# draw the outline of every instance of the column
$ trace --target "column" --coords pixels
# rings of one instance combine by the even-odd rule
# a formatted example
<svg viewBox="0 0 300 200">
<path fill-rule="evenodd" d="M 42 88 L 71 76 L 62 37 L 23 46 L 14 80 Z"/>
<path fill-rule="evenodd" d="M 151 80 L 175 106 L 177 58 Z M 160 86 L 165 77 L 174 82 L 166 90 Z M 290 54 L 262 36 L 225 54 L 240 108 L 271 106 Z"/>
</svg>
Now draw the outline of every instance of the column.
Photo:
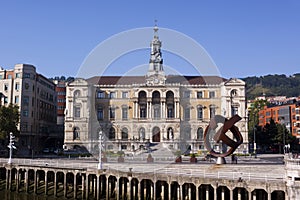
<svg viewBox="0 0 300 200">
<path fill-rule="evenodd" d="M 74 177 L 73 187 L 74 189 L 73 194 L 73 198 L 76 199 L 77 199 L 77 175 L 75 172 Z"/>
<path fill-rule="evenodd" d="M 120 198 L 120 192 L 122 195 L 122 188 L 121 186 L 121 191 L 119 191 L 120 185 L 122 185 L 122 183 L 120 183 L 120 178 L 118 177 L 116 177 L 116 181 L 115 190 L 116 191 L 115 195 L 117 196 L 117 200 L 121 199 Z"/>
<path fill-rule="evenodd" d="M 225 196 L 224 187 L 223 185 L 221 192 L 221 200 L 225 200 Z"/>
<path fill-rule="evenodd" d="M 64 197 L 67 197 L 67 189 L 68 191 L 67 184 L 67 174 L 63 173 L 63 179 L 64 183 L 63 187 L 64 191 Z"/>
<path fill-rule="evenodd" d="M 139 183 L 139 188 L 140 192 L 138 194 L 138 199 L 142 199 L 144 196 L 143 192 L 144 194 L 143 190 L 145 189 L 143 188 L 142 179 Z"/>
<path fill-rule="evenodd" d="M 45 183 L 45 192 L 44 190 L 45 195 L 48 195 L 48 178 L 47 173 L 49 172 L 45 171 L 45 181 L 44 179 Z"/>
<path fill-rule="evenodd" d="M 96 185 L 96 189 L 95 196 L 97 200 L 101 199 L 100 198 L 100 176 L 98 175 L 96 175 L 97 182 Z"/>
<path fill-rule="evenodd" d="M 16 178 L 16 182 L 15 180 L 16 184 L 16 192 L 19 192 L 19 187 L 20 183 L 19 185 L 20 180 L 20 176 L 19 169 L 17 169 Z"/>
<path fill-rule="evenodd" d="M 238 197 L 238 200 L 241 200 L 242 196 L 241 198 L 241 190 L 242 189 L 238 188 L 238 195 L 237 193 Z"/>
<path fill-rule="evenodd" d="M 25 191 L 27 194 L 29 190 L 28 189 L 29 187 L 28 186 L 29 182 L 28 177 L 29 179 L 28 171 L 29 170 L 25 171 L 25 177 L 24 181 L 25 187 Z"/>
<path fill-rule="evenodd" d="M 195 185 L 196 187 L 196 200 L 199 200 L 199 185 Z"/>
<path fill-rule="evenodd" d="M 214 188 L 214 200 L 217 200 L 217 188 L 218 187 Z"/>
<path fill-rule="evenodd" d="M 130 176 L 128 179 L 128 186 L 126 183 L 127 187 L 127 194 L 126 197 L 127 195 L 127 200 L 131 200 L 131 185 L 132 179 Z"/>
<path fill-rule="evenodd" d="M 37 171 L 34 171 L 34 194 L 37 194 L 37 190 L 38 184 L 39 175 Z"/>
<path fill-rule="evenodd" d="M 54 190 L 53 194 L 54 192 L 54 197 L 57 197 L 57 175 L 55 171 L 54 173 Z"/>
<path fill-rule="evenodd" d="M 86 174 L 85 185 L 85 196 L 87 200 L 89 196 L 89 176 L 90 175 Z"/>
<path fill-rule="evenodd" d="M 267 196 L 268 194 L 268 200 L 271 200 L 271 193 L 268 189 Z"/>
<path fill-rule="evenodd" d="M 230 188 L 230 199 L 233 199 L 233 188 Z"/>
<path fill-rule="evenodd" d="M 138 102 L 134 101 L 134 108 L 133 112 L 134 114 L 133 118 L 138 118 L 138 111 L 137 113 L 138 109 L 137 103 Z"/>
<path fill-rule="evenodd" d="M 207 185 L 206 188 L 206 199 L 209 199 L 209 185 Z"/>
<path fill-rule="evenodd" d="M 6 172 L 6 186 L 7 190 L 9 190 L 10 192 L 11 188 L 11 170 L 7 169 Z"/>
<path fill-rule="evenodd" d="M 133 190 L 132 193 L 132 199 L 135 200 L 136 200 L 137 194 L 136 196 L 136 191 L 138 191 L 137 188 L 138 190 L 137 186 L 138 188 L 138 181 L 137 183 L 133 182 L 132 189 Z"/>
<path fill-rule="evenodd" d="M 148 105 L 149 109 L 149 112 L 147 114 L 148 116 L 147 118 L 150 119 L 148 118 L 152 118 L 152 103 L 153 102 L 149 101 L 149 107 Z M 149 115 L 148 114 L 149 113 Z"/>
<path fill-rule="evenodd" d="M 179 200 L 183 199 L 181 198 L 182 194 L 182 187 L 178 182 L 177 195 L 178 200 Z"/>
<path fill-rule="evenodd" d="M 154 197 L 152 198 L 155 199 L 156 199 L 156 181 L 153 181 L 153 188 L 151 184 L 151 187 L 150 198 Z"/>
<path fill-rule="evenodd" d="M 107 177 L 106 180 L 106 200 L 109 200 L 110 194 L 109 180 L 109 177 Z"/>
<path fill-rule="evenodd" d="M 85 181 L 87 174 L 83 175 L 82 173 L 81 177 L 82 175 L 82 184 L 81 182 L 82 187 L 81 192 L 82 190 L 82 199 L 84 199 L 85 195 L 84 196 L 85 190 Z"/>
<path fill-rule="evenodd" d="M 254 190 L 252 194 L 252 200 L 256 200 L 256 190 Z"/>
<path fill-rule="evenodd" d="M 169 182 L 168 185 L 168 200 L 171 200 L 172 199 L 172 195 L 171 191 L 172 187 L 171 188 L 172 184 L 171 186 L 172 182 Z"/>
<path fill-rule="evenodd" d="M 161 199 L 164 200 L 165 192 L 165 187 L 166 186 L 162 185 L 161 190 Z"/>
<path fill-rule="evenodd" d="M 177 116 L 177 102 L 175 100 L 174 107 L 174 117 L 176 120 Z"/>
<path fill-rule="evenodd" d="M 188 199 L 191 199 L 191 184 L 188 184 Z"/>
</svg>

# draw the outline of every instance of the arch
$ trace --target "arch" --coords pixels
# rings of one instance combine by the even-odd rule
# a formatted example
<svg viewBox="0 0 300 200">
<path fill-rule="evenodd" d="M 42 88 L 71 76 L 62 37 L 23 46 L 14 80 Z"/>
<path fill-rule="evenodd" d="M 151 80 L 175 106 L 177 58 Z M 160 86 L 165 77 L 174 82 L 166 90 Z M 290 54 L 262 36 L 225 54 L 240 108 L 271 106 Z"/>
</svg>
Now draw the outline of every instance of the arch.
<svg viewBox="0 0 300 200">
<path fill-rule="evenodd" d="M 138 99 L 139 111 L 139 117 L 142 118 L 146 118 L 147 114 L 147 95 L 145 91 L 140 91 L 138 95 Z"/>
<path fill-rule="evenodd" d="M 247 200 L 249 199 L 249 195 L 248 191 L 244 188 L 240 187 L 236 187 L 233 191 L 233 199 L 238 199 L 240 198 L 242 200 Z"/>
<path fill-rule="evenodd" d="M 73 128 L 73 140 L 81 139 L 80 138 L 80 128 L 76 126 L 74 127 Z"/>
<path fill-rule="evenodd" d="M 122 127 L 121 134 L 121 139 L 124 140 L 128 140 L 128 130 L 125 126 L 123 129 Z"/>
<path fill-rule="evenodd" d="M 145 140 L 145 128 L 143 127 L 141 127 L 138 132 L 139 132 L 139 136 L 140 140 Z"/>
<path fill-rule="evenodd" d="M 203 140 L 204 132 L 202 127 L 199 127 L 197 130 L 197 140 Z"/>
<path fill-rule="evenodd" d="M 160 142 L 160 128 L 156 126 L 152 129 L 152 141 L 155 142 Z"/>
<path fill-rule="evenodd" d="M 233 97 L 238 96 L 238 93 L 236 89 L 232 89 L 230 92 L 230 97 Z"/>
<path fill-rule="evenodd" d="M 161 113 L 161 104 L 160 106 L 161 101 L 160 92 L 158 91 L 154 91 L 152 94 L 152 105 L 153 109 L 152 114 L 153 112 L 153 118 L 156 119 L 160 119 L 161 115 L 160 117 Z"/>
<path fill-rule="evenodd" d="M 168 91 L 166 94 L 166 98 L 167 114 L 167 118 L 174 118 L 174 109 L 175 105 L 174 100 L 174 93 L 172 91 Z"/>
<path fill-rule="evenodd" d="M 169 127 L 167 130 L 167 140 L 173 140 L 174 138 L 174 132 L 172 127 Z"/>
<path fill-rule="evenodd" d="M 281 190 L 274 190 L 271 194 L 271 199 L 274 200 L 285 200 L 285 192 Z"/>
<path fill-rule="evenodd" d="M 109 130 L 107 137 L 109 140 L 115 140 L 115 136 L 116 136 L 115 132 L 115 128 L 113 127 L 112 126 Z"/>
<path fill-rule="evenodd" d="M 203 106 L 202 105 L 198 105 L 197 108 L 197 119 L 199 120 L 203 120 Z"/>
<path fill-rule="evenodd" d="M 74 97 L 77 98 L 75 97 L 80 97 L 81 95 L 81 94 L 80 90 L 75 90 L 73 94 Z"/>
</svg>

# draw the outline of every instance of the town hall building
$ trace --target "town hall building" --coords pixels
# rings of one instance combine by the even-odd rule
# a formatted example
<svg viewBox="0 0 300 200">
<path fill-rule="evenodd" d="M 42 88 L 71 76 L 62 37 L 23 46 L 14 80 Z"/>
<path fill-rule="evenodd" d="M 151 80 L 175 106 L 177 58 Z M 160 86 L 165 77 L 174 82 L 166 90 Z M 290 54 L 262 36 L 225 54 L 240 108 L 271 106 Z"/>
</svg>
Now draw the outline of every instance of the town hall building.
<svg viewBox="0 0 300 200">
<path fill-rule="evenodd" d="M 151 47 L 149 66 L 147 74 L 143 76 L 97 76 L 86 79 L 78 78 L 67 84 L 66 95 L 65 130 L 64 149 L 71 149 L 84 146 L 90 152 L 98 152 L 99 133 L 104 133 L 104 150 L 131 152 L 136 152 L 152 144 L 158 144 L 162 147 L 177 150 L 189 149 L 194 152 L 205 151 L 204 140 L 204 132 L 209 123 L 210 119 L 216 115 L 221 115 L 227 118 L 237 114 L 242 118 L 236 125 L 244 138 L 244 142 L 237 151 L 248 152 L 248 137 L 245 92 L 245 82 L 235 78 L 227 79 L 217 76 L 190 76 L 165 74 L 161 49 L 162 44 L 157 34 L 157 27 L 155 27 L 155 33 L 150 45 Z"/>
</svg>

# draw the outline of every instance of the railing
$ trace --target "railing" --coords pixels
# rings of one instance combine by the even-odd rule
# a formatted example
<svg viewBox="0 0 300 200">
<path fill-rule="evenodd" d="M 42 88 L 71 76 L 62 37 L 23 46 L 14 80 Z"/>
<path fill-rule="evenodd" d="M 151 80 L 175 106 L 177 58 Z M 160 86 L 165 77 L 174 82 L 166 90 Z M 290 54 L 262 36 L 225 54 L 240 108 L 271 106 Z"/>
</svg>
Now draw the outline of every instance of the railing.
<svg viewBox="0 0 300 200">
<path fill-rule="evenodd" d="M 127 172 L 131 167 L 134 173 L 140 173 L 162 175 L 170 175 L 173 177 L 179 176 L 184 177 L 192 177 L 217 179 L 236 180 L 240 182 L 246 181 L 277 182 L 285 183 L 285 175 L 272 173 L 268 174 L 264 173 L 256 173 L 244 171 L 243 172 L 239 171 L 239 172 L 227 170 L 219 171 L 201 170 L 198 165 L 187 165 L 183 164 L 169 165 L 164 165 L 157 163 L 147 163 L 145 158 L 145 163 L 132 163 L 128 162 L 124 163 L 103 163 L 103 166 L 108 170 L 114 170 L 123 172 Z M 45 167 L 61 168 L 76 169 L 97 169 L 98 161 L 89 159 L 50 159 L 20 159 L 16 158 L 11 162 L 14 164 L 21 165 Z M 0 158 L 0 163 L 5 165 L 8 161 L 8 159 Z M 299 160 L 298 165 L 299 166 Z"/>
</svg>

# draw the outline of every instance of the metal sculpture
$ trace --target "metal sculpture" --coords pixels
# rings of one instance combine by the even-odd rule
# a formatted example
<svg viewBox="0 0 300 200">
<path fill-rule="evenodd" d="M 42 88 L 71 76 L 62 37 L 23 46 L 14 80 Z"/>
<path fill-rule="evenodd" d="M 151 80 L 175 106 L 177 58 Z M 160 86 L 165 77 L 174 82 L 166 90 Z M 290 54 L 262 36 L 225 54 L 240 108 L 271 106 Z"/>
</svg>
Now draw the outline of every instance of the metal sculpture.
<svg viewBox="0 0 300 200">
<path fill-rule="evenodd" d="M 209 124 L 205 130 L 204 135 L 204 143 L 206 148 L 211 155 L 217 157 L 217 164 L 222 164 L 226 163 L 225 161 L 225 157 L 230 155 L 231 154 L 237 149 L 239 145 L 243 143 L 243 138 L 239 130 L 234 124 L 242 119 L 239 115 L 235 115 L 229 119 L 226 118 L 220 115 L 217 115 L 211 119 Z M 211 133 L 215 133 L 211 139 L 212 139 L 218 144 L 226 145 L 230 147 L 230 149 L 225 152 L 216 152 L 211 146 L 210 141 L 210 137 Z M 226 135 L 229 129 L 232 132 L 234 139 L 232 139 Z M 220 127 L 219 128 L 219 124 L 224 124 Z"/>
</svg>

